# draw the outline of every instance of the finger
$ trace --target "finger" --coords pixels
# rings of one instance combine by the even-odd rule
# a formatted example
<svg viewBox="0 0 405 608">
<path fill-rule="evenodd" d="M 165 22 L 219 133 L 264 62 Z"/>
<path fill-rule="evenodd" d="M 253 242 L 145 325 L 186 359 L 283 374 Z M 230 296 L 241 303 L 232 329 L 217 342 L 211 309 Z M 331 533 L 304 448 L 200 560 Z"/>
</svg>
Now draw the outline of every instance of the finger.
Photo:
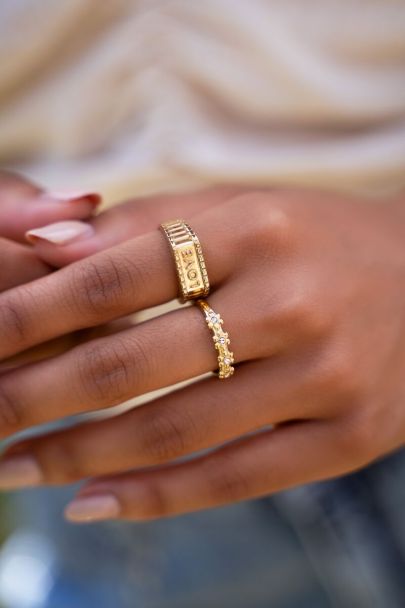
<svg viewBox="0 0 405 608">
<path fill-rule="evenodd" d="M 312 421 L 290 425 L 243 439 L 196 459 L 155 469 L 124 473 L 119 476 L 91 480 L 67 508 L 66 515 L 69 520 L 76 522 L 86 522 L 114 518 L 138 520 L 148 520 L 220 506 L 242 500 L 256 498 L 299 485 L 342 474 L 352 469 L 341 450 L 342 445 L 341 434 L 333 429 L 332 423 Z"/>
<path fill-rule="evenodd" d="M 75 219 L 86 219 L 90 217 L 101 201 L 100 195 L 94 192 L 76 191 L 47 192 L 22 177 L 8 173 L 0 172 L 0 236 L 14 240 L 24 242 L 25 234 L 28 230 L 54 222 Z"/>
<path fill-rule="evenodd" d="M 64 222 L 49 225 L 28 231 L 26 235 L 27 240 L 33 245 L 38 256 L 53 266 L 61 267 L 127 240 L 153 230 L 162 222 L 171 218 L 186 216 L 190 217 L 222 202 L 231 196 L 235 189 L 221 187 L 194 194 L 182 194 L 167 196 L 158 196 L 145 199 L 137 199 L 129 201 L 103 213 L 86 223 L 80 221 Z"/>
<path fill-rule="evenodd" d="M 39 259 L 35 253 L 31 251 L 28 247 L 0 237 L 0 259 L 1 263 L 0 278 L 0 292 L 44 276 L 50 272 L 49 266 Z"/>
<path fill-rule="evenodd" d="M 0 381 L 0 436 L 6 436 L 28 427 L 82 412 L 96 410 L 115 405 L 133 397 L 192 378 L 215 369 L 218 365 L 217 352 L 203 316 L 197 307 L 186 307 L 147 321 L 116 335 L 94 340 L 58 357 L 16 370 L 3 376 Z M 243 320 L 237 308 L 229 309 L 227 325 L 233 337 L 232 346 L 237 362 L 257 356 L 257 341 L 249 339 L 249 335 L 243 329 Z M 223 295 L 218 295 L 212 301 L 227 302 Z"/>
<path fill-rule="evenodd" d="M 49 342 L 44 343 L 8 359 L 0 364 L 0 375 L 9 372 L 35 362 L 51 358 L 66 352 L 71 349 L 80 344 L 85 344 L 98 337 L 113 335 L 120 331 L 134 326 L 134 321 L 130 318 L 124 318 L 92 329 L 65 335 Z M 25 370 L 30 369 L 25 366 Z"/>
<path fill-rule="evenodd" d="M 226 442 L 269 425 L 299 417 L 303 419 L 313 415 L 315 397 L 304 394 L 302 377 L 298 380 L 295 367 L 276 362 L 270 370 L 267 363 L 254 362 L 241 365 L 231 382 L 221 382 L 213 378 L 206 379 L 157 399 L 142 407 L 132 409 L 115 417 L 91 422 L 14 445 L 0 464 L 0 488 L 5 489 L 17 488 L 30 483 L 22 464 L 26 461 L 25 471 L 36 472 L 31 483 L 52 484 L 70 483 L 86 478 L 115 473 L 141 467 L 155 466 Z"/>
<path fill-rule="evenodd" d="M 0 295 L 0 358 L 5 358 L 37 344 L 75 330 L 95 326 L 140 310 L 166 302 L 176 297 L 178 290 L 178 283 L 172 256 L 167 242 L 162 232 L 156 230 L 78 262 L 52 275 Z M 224 227 L 209 215 L 203 214 L 195 218 L 193 224 L 203 243 L 207 266 L 212 286 L 218 286 L 232 271 L 234 266 L 232 224 Z"/>
</svg>

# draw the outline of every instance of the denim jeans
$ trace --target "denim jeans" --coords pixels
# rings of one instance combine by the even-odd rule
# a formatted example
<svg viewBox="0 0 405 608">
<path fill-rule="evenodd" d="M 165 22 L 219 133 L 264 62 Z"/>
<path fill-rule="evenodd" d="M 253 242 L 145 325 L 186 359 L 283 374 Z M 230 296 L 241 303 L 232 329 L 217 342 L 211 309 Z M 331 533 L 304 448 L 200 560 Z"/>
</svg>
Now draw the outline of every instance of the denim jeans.
<svg viewBox="0 0 405 608">
<path fill-rule="evenodd" d="M 14 502 L 15 514 L 20 526 L 34 531 L 49 542 L 56 559 L 52 569 L 52 583 L 39 608 L 269 608 L 405 608 L 405 452 L 399 452 L 357 473 L 335 480 L 302 487 L 267 498 L 171 519 L 141 524 L 115 522 L 77 527 L 63 522 L 61 512 L 73 490 L 35 490 L 19 494 Z M 16 603 L 9 608 L 21 608 Z"/>
</svg>

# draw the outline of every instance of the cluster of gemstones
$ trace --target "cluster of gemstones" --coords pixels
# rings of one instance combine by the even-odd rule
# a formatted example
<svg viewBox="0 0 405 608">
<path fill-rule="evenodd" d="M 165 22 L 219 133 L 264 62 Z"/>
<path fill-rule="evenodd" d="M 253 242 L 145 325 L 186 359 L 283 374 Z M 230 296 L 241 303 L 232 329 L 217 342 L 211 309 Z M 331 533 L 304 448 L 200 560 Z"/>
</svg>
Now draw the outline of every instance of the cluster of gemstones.
<svg viewBox="0 0 405 608">
<path fill-rule="evenodd" d="M 206 318 L 208 326 L 213 332 L 213 340 L 218 353 L 218 375 L 220 379 L 228 378 L 234 374 L 234 368 L 232 365 L 234 362 L 234 356 L 228 347 L 230 340 L 227 332 L 222 329 L 223 321 L 219 315 L 210 309 L 209 311 L 206 311 Z"/>
</svg>

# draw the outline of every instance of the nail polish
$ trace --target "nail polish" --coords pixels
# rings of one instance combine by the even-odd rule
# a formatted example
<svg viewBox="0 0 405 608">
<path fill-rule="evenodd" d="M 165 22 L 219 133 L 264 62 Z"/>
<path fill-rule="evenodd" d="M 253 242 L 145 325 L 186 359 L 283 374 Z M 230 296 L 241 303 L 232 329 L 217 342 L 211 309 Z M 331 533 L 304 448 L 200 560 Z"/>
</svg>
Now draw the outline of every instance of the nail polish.
<svg viewBox="0 0 405 608">
<path fill-rule="evenodd" d="M 100 495 L 84 496 L 75 498 L 65 509 L 65 516 L 69 521 L 77 523 L 82 523 L 99 521 L 116 518 L 120 515 L 121 509 L 120 505 L 116 497 L 112 494 L 98 494 Z"/>
<path fill-rule="evenodd" d="M 42 194 L 42 198 L 49 200 L 49 199 L 59 201 L 64 203 L 69 202 L 73 203 L 76 202 L 88 202 L 95 207 L 101 203 L 102 199 L 101 195 L 99 193 L 79 190 L 64 190 L 60 191 L 47 191 Z"/>
<path fill-rule="evenodd" d="M 39 466 L 35 459 L 26 455 L 12 455 L 8 457 L 6 456 L 0 463 L 0 490 L 8 490 L 17 489 L 25 487 L 36 486 L 40 484 L 43 477 Z"/>
<path fill-rule="evenodd" d="M 35 244 L 41 241 L 60 246 L 66 245 L 80 239 L 90 237 L 94 234 L 94 230 L 89 223 L 74 220 L 53 223 L 43 227 L 30 230 L 25 235 L 26 238 L 30 243 Z"/>
</svg>

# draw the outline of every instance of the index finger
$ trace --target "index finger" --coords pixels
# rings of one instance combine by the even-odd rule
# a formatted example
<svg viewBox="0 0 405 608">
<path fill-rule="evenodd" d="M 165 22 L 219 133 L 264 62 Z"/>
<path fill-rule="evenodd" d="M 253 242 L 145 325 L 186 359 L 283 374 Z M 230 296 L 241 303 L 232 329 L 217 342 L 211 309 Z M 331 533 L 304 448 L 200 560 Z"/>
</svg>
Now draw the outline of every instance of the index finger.
<svg viewBox="0 0 405 608">
<path fill-rule="evenodd" d="M 177 278 L 170 248 L 163 234 L 156 230 L 92 256 L 53 274 L 0 295 L 0 358 L 6 358 L 35 345 L 73 331 L 98 325 L 131 313 L 157 305 L 175 298 L 178 292 Z M 227 249 L 222 234 L 208 230 L 211 222 L 194 220 L 193 224 L 202 241 L 211 282 L 213 286 L 225 278 L 229 265 Z M 217 250 L 221 250 L 221 256 L 215 256 Z M 220 259 L 213 263 L 214 256 Z"/>
</svg>

